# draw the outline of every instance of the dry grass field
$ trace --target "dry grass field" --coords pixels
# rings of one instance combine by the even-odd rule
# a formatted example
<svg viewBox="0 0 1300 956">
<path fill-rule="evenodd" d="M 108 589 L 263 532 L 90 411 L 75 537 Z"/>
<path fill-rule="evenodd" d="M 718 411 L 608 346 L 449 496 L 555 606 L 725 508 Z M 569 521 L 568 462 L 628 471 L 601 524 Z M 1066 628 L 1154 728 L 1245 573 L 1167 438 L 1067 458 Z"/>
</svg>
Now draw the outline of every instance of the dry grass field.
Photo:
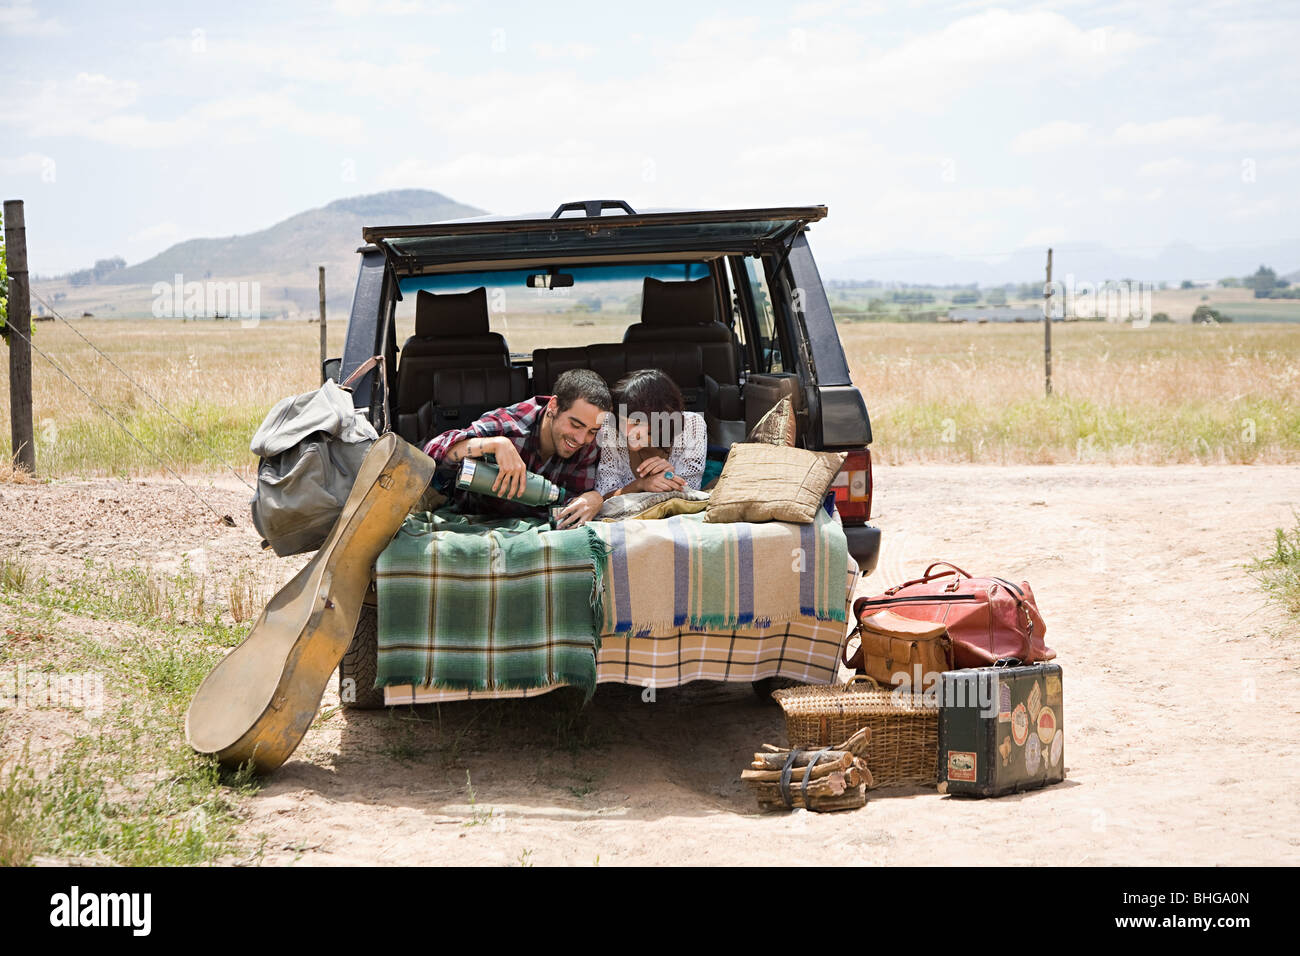
<svg viewBox="0 0 1300 956">
<path fill-rule="evenodd" d="M 856 322 L 839 326 L 854 380 L 866 398 L 874 429 L 873 453 L 880 462 L 1103 463 L 1282 463 L 1300 460 L 1300 324 L 1158 325 L 1143 329 L 1097 323 L 1068 323 L 1054 327 L 1054 396 L 1044 398 L 1041 326 Z M 39 472 L 46 477 L 136 474 L 158 472 L 160 458 L 178 470 L 211 470 L 225 459 L 251 475 L 247 441 L 274 401 L 317 385 L 318 325 L 267 321 L 246 329 L 237 322 L 154 320 L 76 320 L 74 325 L 199 435 L 195 438 L 91 350 L 68 325 L 39 323 L 34 341 L 151 449 L 140 448 L 40 356 L 34 355 L 34 414 Z M 619 340 L 622 331 L 607 322 L 514 317 L 505 331 L 513 348 Z M 0 450 L 9 455 L 8 402 L 0 415 Z M 345 325 L 331 324 L 331 354 L 341 354 Z M 0 368 L 0 394 L 8 396 L 7 366 Z M 399 320 L 399 342 L 410 332 L 410 317 Z"/>
<path fill-rule="evenodd" d="M 873 457 L 892 463 L 954 461 L 994 463 L 1103 462 L 1117 464 L 1293 462 L 1300 459 L 1300 326 L 1279 323 L 1217 326 L 1155 325 L 1142 329 L 1091 322 L 1053 326 L 1053 398 L 1045 398 L 1042 326 L 857 323 L 840 326 L 854 381 L 866 397 L 874 429 Z"/>
</svg>

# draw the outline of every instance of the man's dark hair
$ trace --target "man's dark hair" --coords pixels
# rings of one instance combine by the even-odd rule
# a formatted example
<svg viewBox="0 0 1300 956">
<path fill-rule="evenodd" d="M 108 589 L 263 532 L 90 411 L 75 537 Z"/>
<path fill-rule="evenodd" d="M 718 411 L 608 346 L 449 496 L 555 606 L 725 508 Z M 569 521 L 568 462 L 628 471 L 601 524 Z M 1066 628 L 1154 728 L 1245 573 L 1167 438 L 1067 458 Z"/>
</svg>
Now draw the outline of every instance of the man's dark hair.
<svg viewBox="0 0 1300 956">
<path fill-rule="evenodd" d="M 567 411 L 577 399 L 583 399 L 602 411 L 612 411 L 613 403 L 609 389 L 601 376 L 592 370 L 579 368 L 569 370 L 560 375 L 554 384 L 554 393 L 559 411 Z"/>
<path fill-rule="evenodd" d="M 613 389 L 613 398 L 619 414 L 643 413 L 651 425 L 651 436 L 657 447 L 671 447 L 681 426 L 685 402 L 682 394 L 676 383 L 660 369 L 639 369 L 629 373 L 616 383 Z"/>
</svg>

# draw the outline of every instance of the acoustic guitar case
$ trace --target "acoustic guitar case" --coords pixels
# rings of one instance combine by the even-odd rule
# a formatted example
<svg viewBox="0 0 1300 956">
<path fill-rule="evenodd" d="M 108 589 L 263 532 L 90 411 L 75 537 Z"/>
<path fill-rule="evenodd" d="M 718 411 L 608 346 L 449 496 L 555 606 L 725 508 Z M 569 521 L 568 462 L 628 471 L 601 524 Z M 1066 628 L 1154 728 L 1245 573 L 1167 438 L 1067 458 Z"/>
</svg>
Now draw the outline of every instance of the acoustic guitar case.
<svg viewBox="0 0 1300 956">
<path fill-rule="evenodd" d="M 353 637 L 375 561 L 400 528 L 408 512 L 432 480 L 435 461 L 391 432 L 373 442 L 361 465 L 355 483 L 329 536 L 307 565 L 270 600 L 245 641 L 220 662 L 199 687 L 186 715 L 186 737 L 196 752 L 215 755 L 224 765 L 237 766 L 250 761 L 263 774 L 279 767 L 296 748 L 314 718 L 328 680 L 341 661 Z"/>
</svg>

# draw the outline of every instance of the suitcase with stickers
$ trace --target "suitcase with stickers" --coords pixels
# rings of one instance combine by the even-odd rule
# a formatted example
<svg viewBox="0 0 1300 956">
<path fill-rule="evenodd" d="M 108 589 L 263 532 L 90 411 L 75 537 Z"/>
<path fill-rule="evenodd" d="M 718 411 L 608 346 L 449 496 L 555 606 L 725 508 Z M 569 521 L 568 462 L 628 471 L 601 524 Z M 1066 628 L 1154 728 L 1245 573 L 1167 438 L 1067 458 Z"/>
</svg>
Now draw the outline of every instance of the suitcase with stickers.
<svg viewBox="0 0 1300 956">
<path fill-rule="evenodd" d="M 1015 662 L 1000 662 L 995 666 L 949 671 L 942 674 L 939 722 L 939 758 L 940 792 L 980 797 L 998 796 L 1047 786 L 1064 780 L 1065 774 L 1062 669 L 1057 663 L 1042 663 L 1022 666 Z"/>
</svg>

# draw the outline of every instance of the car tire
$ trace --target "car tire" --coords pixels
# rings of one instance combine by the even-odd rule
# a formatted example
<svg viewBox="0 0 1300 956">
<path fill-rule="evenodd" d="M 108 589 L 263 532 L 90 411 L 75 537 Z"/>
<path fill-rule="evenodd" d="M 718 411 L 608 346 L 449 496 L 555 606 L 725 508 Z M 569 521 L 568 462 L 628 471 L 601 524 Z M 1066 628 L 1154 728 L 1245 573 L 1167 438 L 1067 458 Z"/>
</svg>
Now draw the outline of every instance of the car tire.
<svg viewBox="0 0 1300 956">
<path fill-rule="evenodd" d="M 751 686 L 754 693 L 761 702 L 776 705 L 770 694 L 775 690 L 799 686 L 800 682 L 791 678 L 779 677 L 769 677 L 752 682 Z"/>
<path fill-rule="evenodd" d="M 377 609 L 372 605 L 367 604 L 362 606 L 352 641 L 339 666 L 339 691 L 341 704 L 344 709 L 367 710 L 379 709 L 385 706 L 383 689 L 374 687 L 377 670 Z"/>
</svg>

